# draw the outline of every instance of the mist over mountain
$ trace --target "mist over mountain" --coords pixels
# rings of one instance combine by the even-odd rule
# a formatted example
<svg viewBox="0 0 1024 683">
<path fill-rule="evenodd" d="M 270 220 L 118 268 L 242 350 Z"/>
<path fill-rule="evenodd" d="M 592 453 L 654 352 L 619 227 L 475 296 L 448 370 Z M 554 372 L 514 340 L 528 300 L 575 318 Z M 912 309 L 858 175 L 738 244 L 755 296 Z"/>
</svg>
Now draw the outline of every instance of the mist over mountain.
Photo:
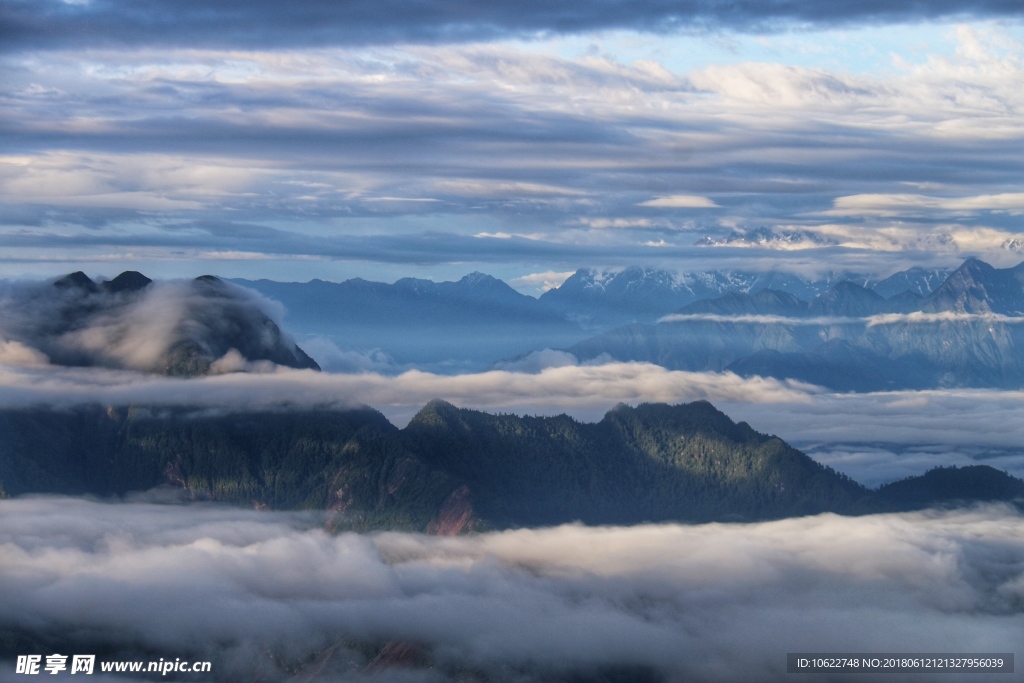
<svg viewBox="0 0 1024 683">
<path fill-rule="evenodd" d="M 262 362 L 297 368 L 319 369 L 318 365 L 283 332 L 273 318 L 282 315 L 275 305 L 242 288 L 209 275 L 187 281 L 155 282 L 138 272 L 128 271 L 109 281 L 96 282 L 80 271 L 48 283 L 10 285 L 0 295 L 0 359 L 9 362 L 126 369 L 180 376 L 191 376 L 246 369 Z"/>
<path fill-rule="evenodd" d="M 842 391 L 865 391 L 938 387 L 989 387 L 1012 388 L 1024 386 L 1024 320 L 1018 319 L 1024 311 L 1024 264 L 1001 270 L 971 258 L 924 297 L 909 289 L 887 297 L 852 281 L 839 282 L 812 300 L 802 300 L 784 292 L 767 289 L 753 294 L 733 292 L 687 305 L 654 324 L 624 326 L 591 338 L 566 349 L 580 360 L 607 358 L 615 360 L 653 362 L 670 369 L 732 371 L 742 375 L 798 379 Z M 887 279 L 882 291 L 906 284 L 912 275 L 921 282 L 934 281 L 928 272 L 905 272 Z"/>
</svg>

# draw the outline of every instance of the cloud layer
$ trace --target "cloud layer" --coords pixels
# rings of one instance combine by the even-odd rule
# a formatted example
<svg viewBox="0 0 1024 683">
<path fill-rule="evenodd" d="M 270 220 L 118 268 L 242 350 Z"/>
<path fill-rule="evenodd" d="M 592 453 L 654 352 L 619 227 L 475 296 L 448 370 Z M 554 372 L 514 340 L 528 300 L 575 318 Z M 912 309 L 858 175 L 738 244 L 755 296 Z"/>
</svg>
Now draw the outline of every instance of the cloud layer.
<svg viewBox="0 0 1024 683">
<path fill-rule="evenodd" d="M 225 0 L 212 7 L 197 0 L 138 0 L 132 3 L 16 0 L 5 5 L 0 21 L 6 47 L 41 46 L 58 49 L 86 45 L 229 45 L 242 48 L 407 42 L 444 42 L 486 39 L 537 33 L 570 33 L 608 29 L 630 29 L 659 32 L 706 30 L 778 30 L 790 24 L 826 26 L 867 23 L 933 20 L 948 17 L 1019 17 L 1020 6 L 1008 0 L 948 0 L 926 3 L 867 3 L 845 0 L 824 6 L 811 0 L 773 2 L 708 0 L 627 2 L 612 0 L 597 3 L 573 2 L 554 5 L 534 0 L 513 7 L 496 0 L 468 3 L 421 3 L 412 8 L 397 0 L 347 2 L 342 5 L 318 0 L 287 10 L 274 3 Z"/>
<path fill-rule="evenodd" d="M 597 365 L 561 365 L 532 372 L 501 370 L 459 375 L 440 375 L 411 369 L 394 377 L 371 372 L 335 374 L 279 368 L 257 374 L 233 374 L 187 379 L 180 379 L 106 370 L 24 366 L 0 366 L 0 407 L 12 408 L 27 405 L 72 405 L 81 403 L 174 405 L 233 410 L 292 407 L 370 405 L 384 411 L 417 409 L 432 398 L 441 398 L 457 404 L 485 409 L 606 410 L 618 402 L 679 402 L 685 400 L 803 402 L 820 389 L 795 381 L 740 377 L 731 373 L 698 373 L 666 370 L 657 365 L 633 363 L 609 363 Z"/>
<path fill-rule="evenodd" d="M 412 643 L 433 669 L 383 671 L 386 680 L 442 681 L 485 670 L 497 681 L 543 681 L 568 672 L 590 677 L 613 670 L 647 674 L 651 680 L 784 680 L 787 651 L 1013 652 L 1024 624 L 1024 539 L 1020 514 L 998 506 L 957 512 L 844 518 L 828 515 L 763 524 L 602 528 L 569 526 L 445 539 L 398 533 L 328 536 L 310 518 L 222 508 L 41 498 L 0 501 L 0 558 L 0 627 L 43 633 L 69 649 L 95 635 L 127 652 L 146 650 L 158 656 L 212 660 L 215 680 L 285 680 L 285 668 L 312 670 L 311 654 L 336 647 L 322 673 L 341 681 L 366 668 L 377 648 L 388 642 Z"/>
<path fill-rule="evenodd" d="M 693 17 L 731 17 L 739 27 L 779 22 L 913 19 L 917 13 L 983 15 L 1010 12 L 1012 3 L 849 4 L 775 3 L 559 7 L 425 4 L 391 15 L 388 6 L 314 4 L 285 18 L 264 2 L 204 7 L 199 27 L 196 4 L 147 1 L 137 15 L 112 2 L 62 3 L 48 1 L 6 4 L 9 52 L 1 55 L 7 83 L 0 105 L 4 145 L 0 146 L 0 271 L 22 273 L 38 262 L 56 275 L 65 263 L 158 262 L 193 271 L 211 262 L 251 278 L 253 262 L 300 277 L 329 276 L 362 263 L 383 264 L 451 273 L 456 264 L 494 264 L 507 279 L 546 271 L 558 275 L 582 266 L 641 265 L 822 268 L 824 263 L 884 275 L 912 264 L 951 265 L 968 253 L 1002 264 L 1020 259 L 1020 159 L 1024 157 L 1020 89 L 1024 51 L 1015 25 L 980 22 L 931 30 L 941 43 L 919 50 L 909 29 L 891 64 L 846 70 L 842 36 L 825 33 L 804 38 L 596 35 L 566 43 L 557 31 L 620 25 L 627 13 L 646 26 L 686 24 Z M 760 228 L 816 237 L 798 242 L 694 246 L 697 238 Z M 548 32 L 532 41 L 461 42 L 460 33 L 532 24 Z M 312 25 L 378 32 L 373 46 L 341 44 Z M 269 43 L 238 46 L 220 23 L 242 26 Z M 281 47 L 273 31 L 252 32 L 262 20 L 303 43 Z M 450 26 L 421 45 L 402 41 L 413 25 L 427 33 Z M 818 50 L 833 64 L 813 65 L 801 56 Z M 738 41 L 740 57 L 719 48 L 714 41 Z M 760 38 L 777 47 L 753 53 Z M 337 10 L 352 20 L 332 25 Z M 693 57 L 710 49 L 715 59 Z"/>
</svg>

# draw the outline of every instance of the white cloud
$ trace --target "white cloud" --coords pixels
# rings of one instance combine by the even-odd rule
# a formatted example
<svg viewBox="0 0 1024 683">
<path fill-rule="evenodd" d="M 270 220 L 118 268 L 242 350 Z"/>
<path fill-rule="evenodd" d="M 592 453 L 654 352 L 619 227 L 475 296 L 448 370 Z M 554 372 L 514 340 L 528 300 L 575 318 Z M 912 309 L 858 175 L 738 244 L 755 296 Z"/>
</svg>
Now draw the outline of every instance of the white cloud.
<svg viewBox="0 0 1024 683">
<path fill-rule="evenodd" d="M 528 289 L 541 292 L 545 292 L 558 287 L 574 274 L 574 271 L 557 272 L 555 271 L 544 271 L 546 272 L 534 273 L 510 279 L 509 284 L 514 287 L 520 289 Z"/>
<path fill-rule="evenodd" d="M 933 214 L 937 211 L 968 213 L 984 211 L 1004 211 L 1016 213 L 1024 212 L 1024 193 L 1005 193 L 994 195 L 982 195 L 952 198 L 939 197 L 914 194 L 865 194 L 840 197 L 833 201 L 834 209 L 823 213 L 830 215 L 843 216 L 873 215 L 888 216 Z"/>
<path fill-rule="evenodd" d="M 681 195 L 677 194 L 660 197 L 642 202 L 638 205 L 657 208 L 719 208 L 718 204 L 706 197 L 694 195 Z"/>
<path fill-rule="evenodd" d="M 432 398 L 441 398 L 466 407 L 549 412 L 573 411 L 602 412 L 619 402 L 677 402 L 695 400 L 789 403 L 807 401 L 821 389 L 798 381 L 740 377 L 731 373 L 707 373 L 672 371 L 645 363 L 607 363 L 596 365 L 569 365 L 564 354 L 530 363 L 537 372 L 499 370 L 450 376 L 410 370 L 393 377 L 372 372 L 337 374 L 275 368 L 272 373 L 218 375 L 187 380 L 119 371 L 85 368 L 0 366 L 0 408 L 34 404 L 69 405 L 82 403 L 176 405 L 242 410 L 269 407 L 372 405 L 391 417 L 405 418 Z"/>
<path fill-rule="evenodd" d="M 7 341 L 0 339 L 0 365 L 27 366 L 35 366 L 48 364 L 49 360 L 46 355 L 36 349 L 17 341 Z"/>
<path fill-rule="evenodd" d="M 722 323 L 767 325 L 776 324 L 798 326 L 836 325 L 866 323 L 868 319 L 864 318 L 839 317 L 835 316 L 793 317 L 754 314 L 740 315 L 704 314 L 672 314 L 661 317 L 656 322 L 661 323 L 700 322 L 715 322 Z"/>
<path fill-rule="evenodd" d="M 776 111 L 781 108 L 801 108 L 809 105 L 833 107 L 847 106 L 873 93 L 866 88 L 866 84 L 848 76 L 834 73 L 818 68 L 809 68 L 770 63 L 747 63 L 735 65 L 714 65 L 690 73 L 690 79 L 697 88 L 713 92 L 730 101 L 767 107 Z"/>
<path fill-rule="evenodd" d="M 699 313 L 695 314 L 670 314 L 657 319 L 658 323 L 710 322 L 740 324 L 804 326 L 855 325 L 860 324 L 869 327 L 899 324 L 928 324 L 962 322 L 981 322 L 1011 324 L 1024 324 L 1024 317 L 990 313 L 966 313 L 950 311 L 931 313 L 917 311 L 909 313 L 891 313 L 862 317 L 820 316 L 798 317 L 790 317 L 774 315 L 750 314 L 728 315 Z"/>
</svg>

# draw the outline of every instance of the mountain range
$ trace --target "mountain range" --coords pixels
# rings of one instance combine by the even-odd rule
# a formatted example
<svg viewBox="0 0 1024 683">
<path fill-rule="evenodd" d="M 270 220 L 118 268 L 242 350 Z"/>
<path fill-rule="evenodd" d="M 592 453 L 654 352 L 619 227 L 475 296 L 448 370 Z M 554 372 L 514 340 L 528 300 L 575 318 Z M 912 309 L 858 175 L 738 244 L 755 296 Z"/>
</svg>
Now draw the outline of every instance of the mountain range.
<svg viewBox="0 0 1024 683">
<path fill-rule="evenodd" d="M 561 284 L 536 298 L 521 294 L 500 280 L 481 273 L 472 273 L 455 282 L 436 282 L 408 277 L 391 284 L 354 279 L 338 283 L 314 280 L 304 283 L 236 279 L 232 281 L 285 305 L 288 327 L 301 338 L 326 338 L 341 350 L 381 351 L 397 366 L 413 365 L 442 372 L 479 369 L 496 361 L 544 348 L 567 347 L 620 325 L 653 322 L 695 301 L 717 297 L 728 292 L 753 293 L 769 288 L 807 299 L 821 295 L 838 282 L 852 280 L 886 297 L 906 291 L 926 296 L 949 274 L 948 270 L 915 268 L 878 280 L 837 271 L 814 279 L 778 272 L 703 271 L 682 274 L 632 266 L 616 272 L 580 269 Z"/>
<path fill-rule="evenodd" d="M 504 357 L 524 353 L 539 347 L 569 345 L 587 336 L 580 327 L 561 313 L 539 306 L 537 300 L 518 292 L 502 281 L 481 273 L 472 273 L 455 282 L 441 282 L 405 277 L 392 284 L 353 279 L 338 283 L 315 280 L 304 283 L 286 283 L 267 280 L 232 280 L 238 284 L 285 304 L 289 328 L 299 335 L 328 338 L 341 349 L 382 350 L 397 364 L 424 366 L 436 363 L 443 372 L 446 362 L 455 370 L 465 369 L 467 365 L 480 367 Z"/>
<path fill-rule="evenodd" d="M 260 508 L 323 510 L 333 529 L 403 529 L 450 535 L 470 530 L 559 524 L 578 520 L 588 524 L 626 524 L 667 521 L 699 522 L 774 519 L 829 511 L 848 514 L 913 509 L 970 500 L 1012 500 L 1024 496 L 1024 482 L 985 466 L 944 469 L 871 490 L 819 463 L 779 439 L 733 421 L 709 403 L 618 405 L 598 423 L 582 423 L 568 417 L 525 417 L 487 414 L 436 400 L 427 404 L 404 429 L 397 429 L 373 409 L 212 414 L 141 407 L 82 406 L 75 409 L 24 408 L 0 410 L 0 490 L 6 495 L 41 493 L 115 495 L 162 485 L 177 488 L 192 499 L 221 501 Z"/>
<path fill-rule="evenodd" d="M 755 375 L 802 380 L 841 391 L 864 391 L 964 386 L 1016 388 L 1024 383 L 1024 285 L 1024 264 L 1000 270 L 976 259 L 969 259 L 924 297 L 909 289 L 887 297 L 850 281 L 839 282 L 809 302 L 782 290 L 764 289 L 754 294 L 734 292 L 688 304 L 656 323 L 622 326 L 583 341 L 566 349 L 581 360 L 608 358 L 615 360 L 652 362 L 671 369 L 698 371 L 732 371 L 744 376 Z"/>
<path fill-rule="evenodd" d="M 562 348 L 583 362 L 603 359 L 651 362 L 671 369 L 717 371 L 802 380 L 844 392 L 960 386 L 1017 388 L 1024 382 L 1023 327 L 1015 320 L 1024 309 L 1024 265 L 1001 270 L 972 258 L 950 274 L 914 268 L 874 283 L 824 279 L 810 283 L 792 275 L 709 272 L 682 276 L 634 267 L 610 274 L 583 269 L 537 299 L 519 293 L 500 280 L 477 272 L 451 283 L 408 278 L 389 284 L 364 281 L 291 283 L 238 281 L 245 287 L 210 276 L 156 284 L 140 273 L 126 272 L 111 280 L 96 282 L 77 272 L 47 284 L 7 288 L 0 297 L 0 339 L 45 362 L 63 365 L 93 365 L 185 376 L 249 369 L 266 362 L 297 368 L 320 367 L 277 323 L 286 315 L 289 326 L 334 370 L 397 371 L 411 366 L 441 372 L 473 371 L 544 348 Z M 330 353 L 374 352 L 384 361 L 372 367 L 337 367 Z M 651 321 L 608 327 L 609 321 L 629 315 Z M 809 300 L 797 292 L 821 291 Z"/>
</svg>

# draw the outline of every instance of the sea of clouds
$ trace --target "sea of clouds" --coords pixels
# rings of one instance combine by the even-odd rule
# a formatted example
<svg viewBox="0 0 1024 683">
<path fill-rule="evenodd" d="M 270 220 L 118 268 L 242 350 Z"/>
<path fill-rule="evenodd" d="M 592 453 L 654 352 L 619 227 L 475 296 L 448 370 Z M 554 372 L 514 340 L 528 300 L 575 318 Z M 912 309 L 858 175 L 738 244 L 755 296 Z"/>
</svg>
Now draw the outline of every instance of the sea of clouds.
<svg viewBox="0 0 1024 683">
<path fill-rule="evenodd" d="M 144 499 L 114 502 L 52 497 L 0 500 L 0 629 L 39 635 L 69 650 L 103 644 L 116 654 L 212 661 L 214 680 L 384 680 L 417 681 L 478 680 L 485 671 L 491 681 L 597 680 L 617 673 L 627 680 L 684 681 L 786 680 L 786 652 L 1013 652 L 1024 629 L 1024 519 L 1014 507 L 990 506 L 964 510 L 845 518 L 830 514 L 758 524 L 658 525 L 596 528 L 573 525 L 445 538 L 403 533 L 327 535 L 314 515 L 263 512 L 208 505 L 179 505 Z M 390 642 L 412 646 L 420 667 L 371 666 L 375 653 Z M 1 665 L 0 681 L 19 680 L 11 666 Z M 948 676 L 915 674 L 906 681 L 950 680 Z M 976 675 L 971 681 L 1008 680 L 1012 677 Z M 842 681 L 881 680 L 876 677 L 845 675 Z M 835 680 L 802 674 L 801 681 Z"/>
</svg>

